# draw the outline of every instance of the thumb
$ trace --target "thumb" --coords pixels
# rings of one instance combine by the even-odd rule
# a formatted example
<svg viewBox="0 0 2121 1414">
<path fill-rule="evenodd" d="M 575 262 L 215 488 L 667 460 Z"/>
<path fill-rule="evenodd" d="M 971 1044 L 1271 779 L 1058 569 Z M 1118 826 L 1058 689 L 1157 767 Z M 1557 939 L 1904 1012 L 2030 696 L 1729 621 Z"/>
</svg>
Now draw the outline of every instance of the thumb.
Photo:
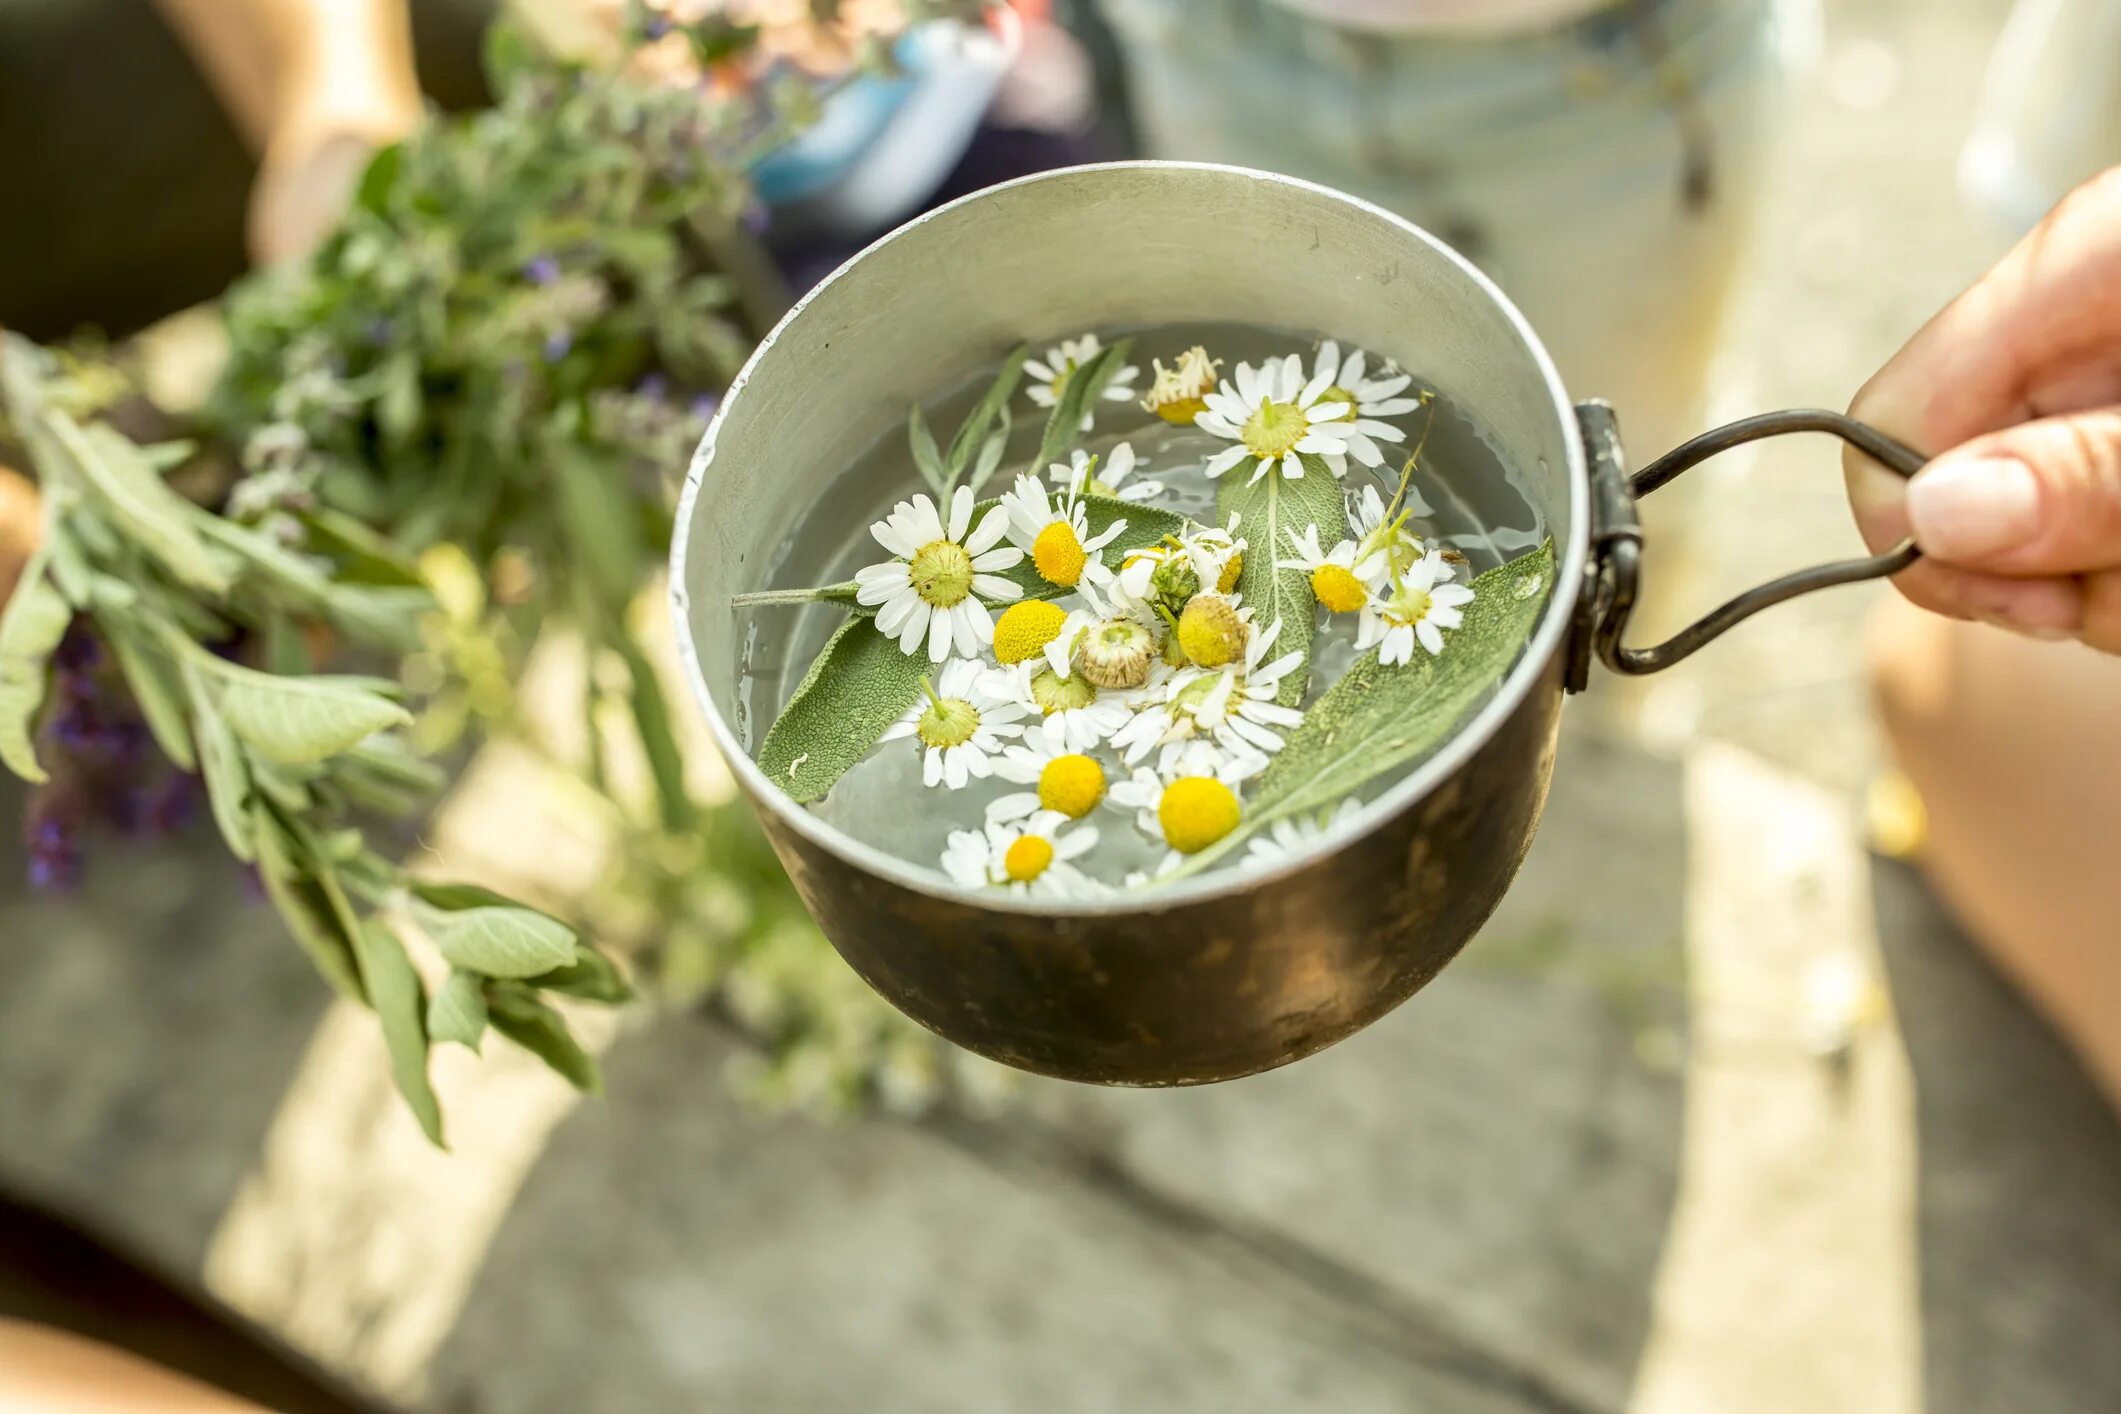
<svg viewBox="0 0 2121 1414">
<path fill-rule="evenodd" d="M 1968 441 L 1930 463 L 1906 485 L 1906 513 L 1915 541 L 1928 556 L 1972 570 L 2012 576 L 2063 576 L 2121 569 L 2121 406 L 2024 423 Z"/>
</svg>

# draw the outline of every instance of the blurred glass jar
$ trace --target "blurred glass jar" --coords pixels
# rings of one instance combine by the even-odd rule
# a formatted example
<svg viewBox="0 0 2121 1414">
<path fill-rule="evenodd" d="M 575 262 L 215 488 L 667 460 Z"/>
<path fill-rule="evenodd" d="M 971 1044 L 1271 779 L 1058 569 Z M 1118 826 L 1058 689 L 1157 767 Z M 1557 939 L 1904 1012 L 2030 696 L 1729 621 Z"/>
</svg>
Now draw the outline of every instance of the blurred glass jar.
<svg viewBox="0 0 2121 1414">
<path fill-rule="evenodd" d="M 1357 193 L 1403 214 L 1446 239 L 1492 274 L 1537 327 L 1571 387 L 1615 402 L 1638 461 L 1695 432 L 1727 298 L 1747 247 L 1793 71 L 1817 46 L 1814 0 L 1543 0 L 1508 14 L 1421 0 L 1107 0 L 1104 12 L 1120 41 L 1142 143 L 1148 155 L 1225 162 L 1287 172 Z"/>
</svg>

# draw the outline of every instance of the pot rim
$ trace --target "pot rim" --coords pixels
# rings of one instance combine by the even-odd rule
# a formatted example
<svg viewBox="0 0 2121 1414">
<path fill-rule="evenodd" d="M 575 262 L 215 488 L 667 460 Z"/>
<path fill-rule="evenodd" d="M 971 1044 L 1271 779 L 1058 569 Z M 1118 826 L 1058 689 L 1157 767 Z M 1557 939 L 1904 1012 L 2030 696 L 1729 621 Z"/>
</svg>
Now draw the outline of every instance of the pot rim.
<svg viewBox="0 0 2121 1414">
<path fill-rule="evenodd" d="M 1249 891 L 1303 869 L 1401 815 L 1456 772 L 1506 721 L 1538 682 L 1572 623 L 1588 551 L 1589 481 L 1585 451 L 1572 402 L 1544 345 L 1522 313 L 1487 275 L 1449 246 L 1409 220 L 1360 197 L 1305 179 L 1229 164 L 1141 159 L 1064 167 L 995 184 L 924 213 L 869 243 L 799 299 L 759 343 L 731 383 L 693 456 L 677 508 L 668 589 L 680 660 L 716 747 L 756 808 L 770 811 L 790 829 L 846 863 L 904 889 L 964 907 L 1037 917 L 1094 919 L 1121 914 L 1157 913 Z M 1153 893 L 1076 901 L 1046 896 L 976 895 L 841 831 L 790 800 L 762 771 L 727 723 L 707 686 L 691 628 L 686 561 L 696 509 L 723 420 L 780 336 L 820 294 L 867 256 L 959 207 L 1014 187 L 1098 172 L 1142 169 L 1216 172 L 1290 186 L 1352 207 L 1399 228 L 1452 263 L 1500 309 L 1531 355 L 1562 425 L 1568 466 L 1569 533 L 1558 547 L 1555 581 L 1539 623 L 1493 697 L 1429 758 L 1347 820 L 1330 826 L 1318 841 L 1275 866 L 1257 871 L 1212 871 L 1157 888 Z"/>
</svg>

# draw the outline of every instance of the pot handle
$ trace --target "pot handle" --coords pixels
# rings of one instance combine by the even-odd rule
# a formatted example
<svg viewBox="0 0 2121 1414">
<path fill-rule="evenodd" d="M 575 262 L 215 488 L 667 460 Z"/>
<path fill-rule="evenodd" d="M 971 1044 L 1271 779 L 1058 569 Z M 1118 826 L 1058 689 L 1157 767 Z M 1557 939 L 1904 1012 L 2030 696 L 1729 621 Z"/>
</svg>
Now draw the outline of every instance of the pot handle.
<svg viewBox="0 0 2121 1414">
<path fill-rule="evenodd" d="M 1663 643 L 1645 648 L 1631 648 L 1620 642 L 1638 596 L 1642 533 L 1635 502 L 1711 457 L 1747 443 L 1789 433 L 1822 431 L 1842 439 L 1906 478 L 1915 474 L 1929 459 L 1877 429 L 1842 414 L 1816 409 L 1798 409 L 1764 414 L 1730 423 L 1686 442 L 1631 476 L 1627 473 L 1614 410 L 1603 400 L 1591 400 L 1577 406 L 1591 477 L 1591 548 L 1583 594 L 1579 598 L 1566 683 L 1570 691 L 1583 690 L 1592 652 L 1614 672 L 1637 676 L 1669 668 L 1758 611 L 1819 589 L 1891 576 L 1913 565 L 1922 555 L 1911 539 L 1880 555 L 1827 564 L 1796 572 L 1740 594 Z"/>
</svg>

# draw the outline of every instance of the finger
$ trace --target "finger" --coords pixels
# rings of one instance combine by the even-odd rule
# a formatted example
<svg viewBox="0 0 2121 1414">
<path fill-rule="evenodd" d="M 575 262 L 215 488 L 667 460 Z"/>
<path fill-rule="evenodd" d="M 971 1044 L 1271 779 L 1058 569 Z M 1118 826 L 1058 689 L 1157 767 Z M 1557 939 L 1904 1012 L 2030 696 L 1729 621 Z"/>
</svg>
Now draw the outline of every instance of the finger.
<svg viewBox="0 0 2121 1414">
<path fill-rule="evenodd" d="M 1907 484 L 1903 513 L 1925 554 L 1967 569 L 2017 576 L 2064 575 L 2121 567 L 2121 407 L 2029 422 L 1971 440 L 1930 463 Z"/>
<path fill-rule="evenodd" d="M 2121 570 L 2107 570 L 2085 577 L 2083 590 L 2085 610 L 2083 626 L 2078 635 L 2086 644 L 2104 653 L 2121 655 Z"/>
<path fill-rule="evenodd" d="M 1939 561 L 1924 560 L 1893 578 L 1894 587 L 1916 605 L 1954 619 L 1983 622 L 2044 640 L 2081 636 L 2088 617 L 2085 584 L 2074 578 L 2015 578 L 1964 570 Z"/>
</svg>

